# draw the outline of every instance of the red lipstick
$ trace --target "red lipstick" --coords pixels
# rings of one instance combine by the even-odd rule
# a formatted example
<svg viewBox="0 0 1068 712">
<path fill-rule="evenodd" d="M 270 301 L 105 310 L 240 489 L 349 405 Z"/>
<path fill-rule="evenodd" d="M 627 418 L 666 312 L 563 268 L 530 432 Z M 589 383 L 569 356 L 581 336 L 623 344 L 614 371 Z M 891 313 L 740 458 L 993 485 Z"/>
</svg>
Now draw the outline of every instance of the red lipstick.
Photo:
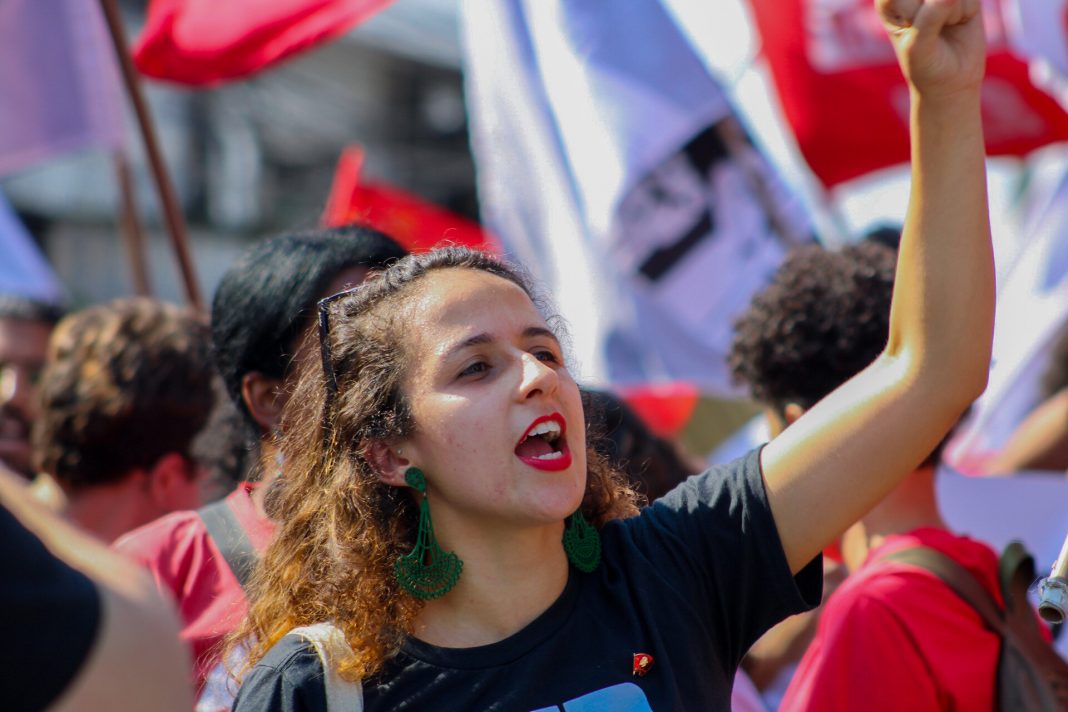
<svg viewBox="0 0 1068 712">
<path fill-rule="evenodd" d="M 566 421 L 558 412 L 535 419 L 521 437 L 515 448 L 516 456 L 526 464 L 538 470 L 553 472 L 567 469 L 572 464 L 572 457 L 566 441 Z"/>
</svg>

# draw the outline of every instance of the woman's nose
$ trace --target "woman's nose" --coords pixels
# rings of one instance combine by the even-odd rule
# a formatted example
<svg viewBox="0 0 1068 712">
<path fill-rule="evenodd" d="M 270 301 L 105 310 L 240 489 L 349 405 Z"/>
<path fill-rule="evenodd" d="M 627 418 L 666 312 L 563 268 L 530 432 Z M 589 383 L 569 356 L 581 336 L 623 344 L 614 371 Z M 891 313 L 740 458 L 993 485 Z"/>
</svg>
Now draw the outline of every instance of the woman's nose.
<svg viewBox="0 0 1068 712">
<path fill-rule="evenodd" d="M 552 367 L 532 354 L 527 353 L 522 356 L 522 368 L 521 397 L 525 399 L 539 395 L 548 395 L 556 391 L 558 375 Z"/>
</svg>

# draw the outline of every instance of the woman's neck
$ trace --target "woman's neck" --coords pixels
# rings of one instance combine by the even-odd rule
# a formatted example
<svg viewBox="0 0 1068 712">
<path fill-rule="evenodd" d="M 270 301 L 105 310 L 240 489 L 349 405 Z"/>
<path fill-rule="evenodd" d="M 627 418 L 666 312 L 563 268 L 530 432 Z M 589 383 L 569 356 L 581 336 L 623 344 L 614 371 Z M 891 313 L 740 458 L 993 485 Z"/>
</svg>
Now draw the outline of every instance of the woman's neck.
<svg viewBox="0 0 1068 712">
<path fill-rule="evenodd" d="M 540 530 L 528 530 L 509 536 L 483 537 L 455 547 L 463 562 L 463 571 L 455 588 L 441 598 L 429 601 L 417 617 L 414 632 L 416 638 L 440 647 L 465 648 L 491 644 L 511 636 L 529 624 L 551 606 L 563 592 L 568 580 L 569 566 L 561 541 L 562 527 L 550 527 Z"/>
</svg>

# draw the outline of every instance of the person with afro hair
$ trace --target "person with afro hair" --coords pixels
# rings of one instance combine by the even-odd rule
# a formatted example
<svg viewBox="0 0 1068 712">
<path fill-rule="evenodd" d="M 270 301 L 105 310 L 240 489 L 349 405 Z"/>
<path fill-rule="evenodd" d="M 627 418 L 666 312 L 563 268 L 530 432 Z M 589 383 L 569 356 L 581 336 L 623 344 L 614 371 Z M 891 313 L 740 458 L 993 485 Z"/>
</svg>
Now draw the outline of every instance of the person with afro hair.
<svg viewBox="0 0 1068 712">
<path fill-rule="evenodd" d="M 997 596 L 998 556 L 986 544 L 950 532 L 941 518 L 935 492 L 935 471 L 941 444 L 913 472 L 842 537 L 841 550 L 849 576 L 825 602 L 812 639 L 779 707 L 781 711 L 876 709 L 992 709 L 999 642 L 962 599 L 933 574 L 923 569 L 883 558 L 894 552 L 917 547 L 933 549 L 963 567 Z M 755 297 L 748 311 L 737 322 L 729 360 L 733 374 L 764 407 L 772 437 L 781 433 L 823 398 L 867 367 L 883 351 L 888 338 L 897 253 L 888 241 L 868 239 L 836 251 L 809 245 L 790 254 L 768 287 Z M 873 709 L 871 700 L 884 700 Z"/>
</svg>

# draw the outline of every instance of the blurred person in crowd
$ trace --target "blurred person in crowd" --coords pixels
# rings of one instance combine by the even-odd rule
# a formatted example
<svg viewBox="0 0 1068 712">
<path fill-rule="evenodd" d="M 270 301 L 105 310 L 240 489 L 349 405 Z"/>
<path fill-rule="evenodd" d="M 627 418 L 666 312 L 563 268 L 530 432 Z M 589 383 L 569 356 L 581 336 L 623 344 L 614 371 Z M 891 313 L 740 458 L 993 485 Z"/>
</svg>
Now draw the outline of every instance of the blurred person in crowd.
<svg viewBox="0 0 1068 712">
<path fill-rule="evenodd" d="M 986 544 L 949 532 L 938 510 L 934 481 L 941 444 L 914 471 L 842 537 L 841 552 L 851 574 L 825 602 L 813 637 L 783 699 L 780 710 L 928 709 L 992 710 L 999 642 L 967 604 L 933 574 L 918 568 L 881 559 L 891 552 L 917 546 L 933 548 L 963 565 L 998 596 L 997 555 Z M 883 350 L 888 339 L 897 252 L 885 243 L 866 241 L 835 251 L 816 246 L 795 250 L 738 322 L 729 360 L 734 374 L 765 407 L 773 437 L 786 431 L 807 411 L 870 364 Z M 766 665 L 758 642 L 749 665 L 759 681 Z M 812 634 L 811 625 L 798 631 L 792 651 L 799 654 Z M 854 476 L 861 481 L 867 474 L 861 469 Z"/>
<path fill-rule="evenodd" d="M 0 294 L 0 462 L 27 479 L 33 479 L 32 455 L 30 439 L 31 428 L 37 416 L 37 383 L 44 364 L 49 335 L 62 314 L 57 306 L 14 295 Z"/>
<path fill-rule="evenodd" d="M 41 411 L 33 431 L 34 457 L 41 474 L 54 480 L 63 494 L 62 512 L 70 520 L 107 542 L 168 512 L 200 505 L 202 470 L 192 456 L 192 443 L 207 421 L 215 400 L 208 325 L 186 309 L 145 298 L 131 298 L 98 305 L 70 314 L 57 324 L 49 342 L 47 358 L 40 382 Z"/>
<path fill-rule="evenodd" d="M 1068 327 L 1058 337 L 1051 352 L 1049 364 L 1041 379 L 1041 401 L 1014 430 L 1000 450 L 981 463 L 982 474 L 1004 475 L 1022 471 L 1046 471 L 1063 473 L 1068 471 Z"/>
<path fill-rule="evenodd" d="M 255 478 L 259 466 L 257 460 L 259 449 L 255 442 L 249 442 L 245 417 L 228 395 L 220 378 L 215 378 L 215 406 L 206 424 L 193 443 L 192 452 L 194 458 L 205 470 L 202 492 L 204 504 L 210 504 L 230 494 L 243 483 Z"/>
<path fill-rule="evenodd" d="M 216 667 L 211 687 L 205 691 L 198 708 L 210 710 L 228 707 L 231 696 L 219 658 L 218 643 L 245 616 L 246 604 L 243 585 L 257 556 L 265 549 L 275 529 L 264 504 L 271 483 L 284 469 L 277 445 L 282 410 L 293 388 L 292 378 L 299 365 L 308 358 L 318 358 L 318 346 L 304 344 L 305 333 L 316 331 L 316 302 L 326 295 L 360 284 L 372 270 L 380 270 L 407 253 L 393 239 L 368 227 L 351 226 L 278 235 L 256 243 L 226 272 L 213 298 L 212 317 L 213 356 L 231 400 L 241 414 L 245 443 L 257 464 L 253 482 L 242 482 L 225 499 L 202 510 L 176 512 L 126 535 L 114 547 L 150 569 L 159 586 L 177 599 L 183 623 L 182 638 L 191 646 L 195 659 L 196 687 L 202 692 L 209 672 Z"/>
<path fill-rule="evenodd" d="M 192 690 L 188 680 L 188 658 L 176 639 L 178 627 L 173 607 L 158 594 L 148 576 L 86 534 L 79 531 L 33 501 L 20 478 L 0 464 L 0 567 L 5 572 L 0 578 L 0 627 L 7 643 L 0 655 L 0 707 L 9 712 L 36 712 L 45 709 L 61 712 L 107 711 L 112 712 L 188 712 L 192 704 Z"/>
<path fill-rule="evenodd" d="M 583 404 L 591 446 L 627 475 L 635 489 L 648 503 L 658 499 L 688 477 L 700 471 L 700 464 L 688 462 L 675 444 L 654 434 L 634 411 L 622 398 L 608 391 L 582 388 Z"/>
</svg>

